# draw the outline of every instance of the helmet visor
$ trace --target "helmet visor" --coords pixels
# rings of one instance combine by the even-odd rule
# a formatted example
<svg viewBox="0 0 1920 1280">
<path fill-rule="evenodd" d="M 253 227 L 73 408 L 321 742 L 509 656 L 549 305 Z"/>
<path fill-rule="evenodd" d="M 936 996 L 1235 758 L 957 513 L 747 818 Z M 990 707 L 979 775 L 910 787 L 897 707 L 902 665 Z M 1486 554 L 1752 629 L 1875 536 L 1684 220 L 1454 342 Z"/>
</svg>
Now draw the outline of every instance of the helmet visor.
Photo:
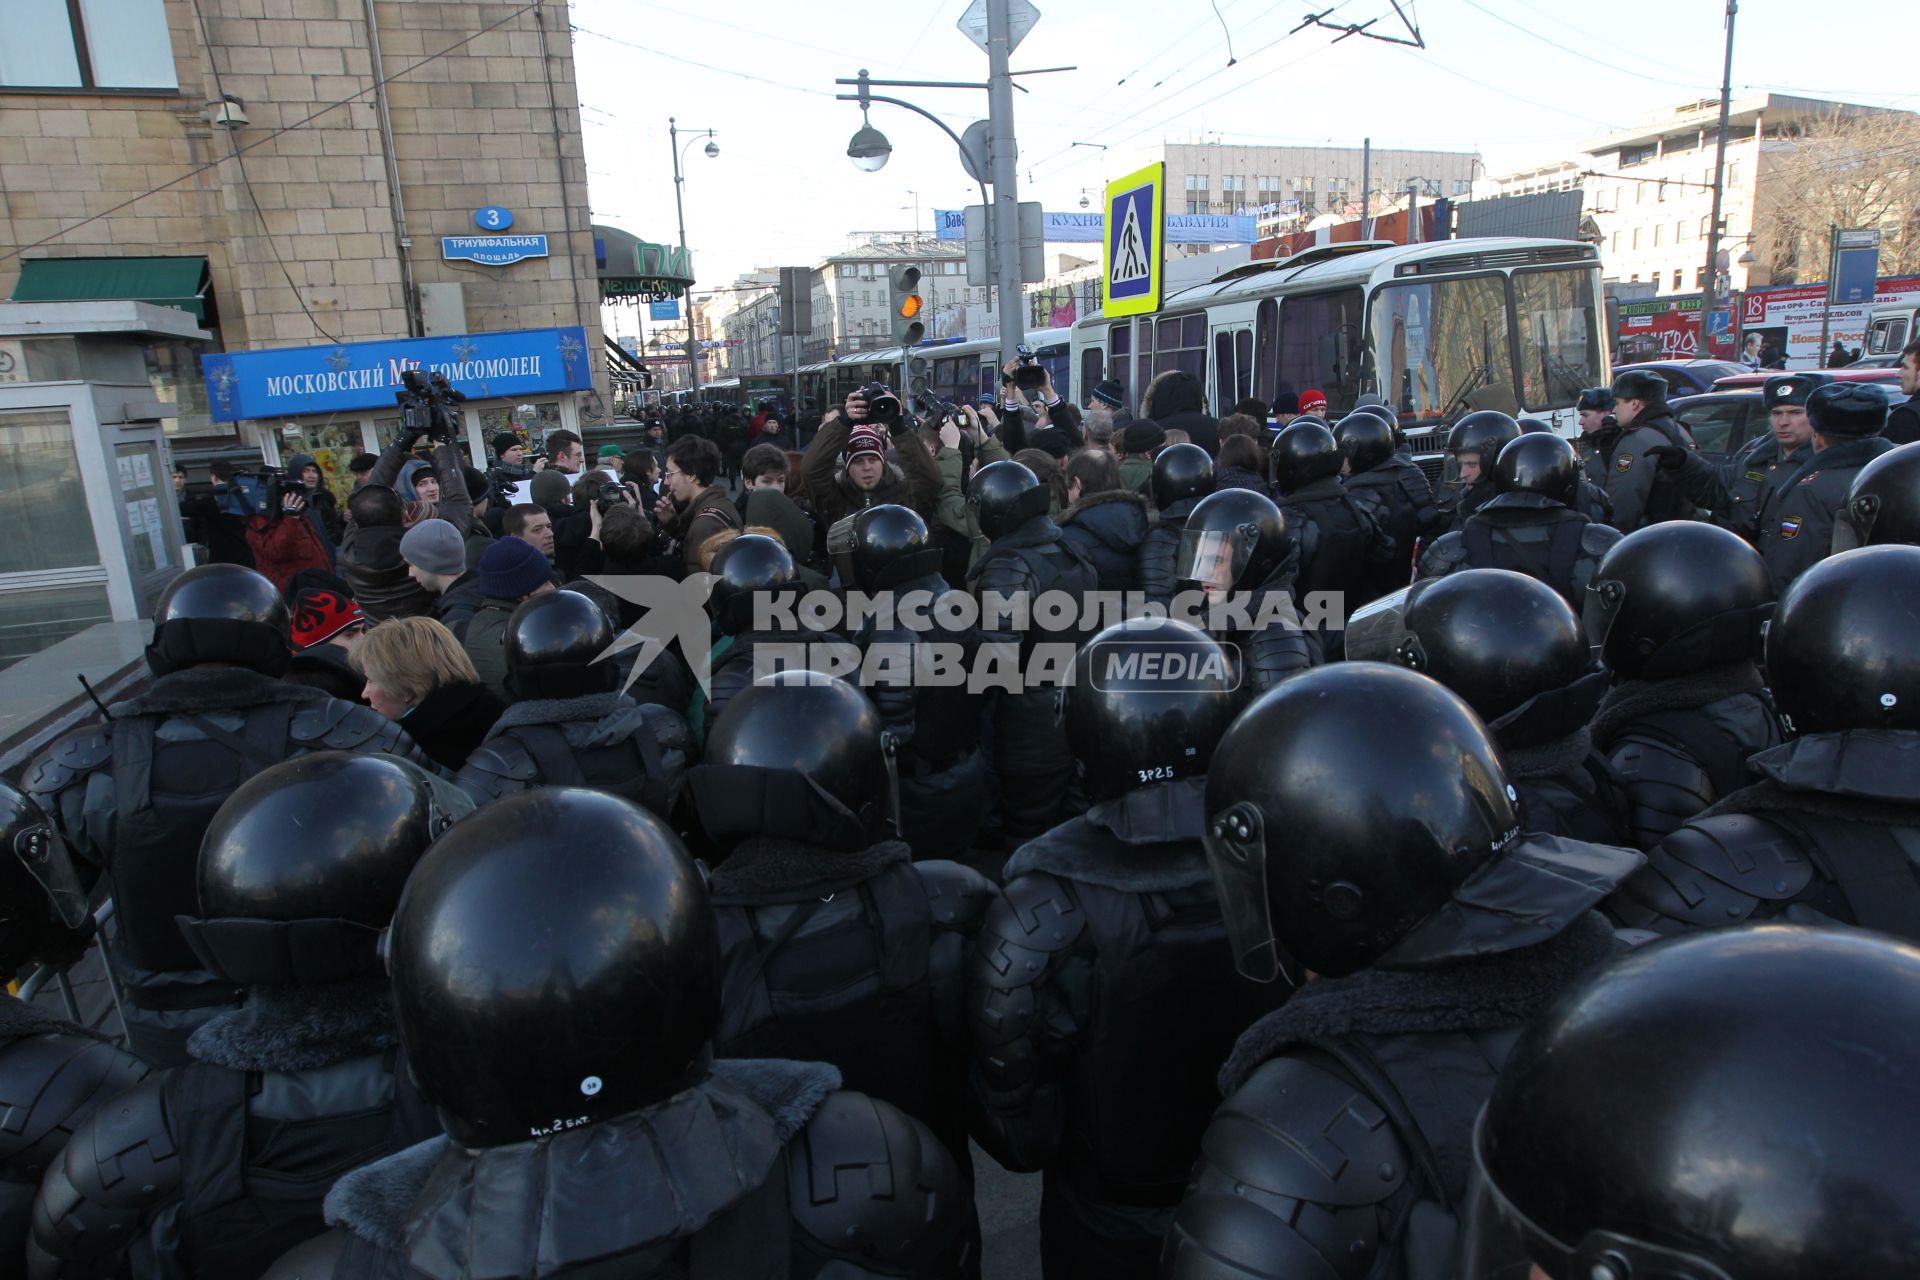
<svg viewBox="0 0 1920 1280">
<path fill-rule="evenodd" d="M 19 832 L 15 839 L 12 853 L 48 895 L 57 917 L 67 929 L 79 929 L 90 915 L 88 898 L 65 840 L 48 823 L 38 823 Z"/>
<path fill-rule="evenodd" d="M 1202 590 L 1223 593 L 1229 591 L 1237 584 L 1251 559 L 1258 542 L 1258 532 L 1243 526 L 1229 530 L 1189 529 L 1183 530 L 1176 567 L 1176 579 L 1198 585 Z"/>
<path fill-rule="evenodd" d="M 1348 660 L 1391 661 L 1399 644 L 1405 635 L 1404 620 L 1410 597 L 1418 583 L 1374 600 L 1355 611 L 1347 621 L 1345 632 L 1345 652 Z"/>
<path fill-rule="evenodd" d="M 1262 813 L 1257 806 L 1241 801 L 1209 817 L 1202 838 L 1238 971 L 1251 980 L 1268 984 L 1285 971 L 1269 913 L 1266 877 L 1266 848 Z"/>
</svg>

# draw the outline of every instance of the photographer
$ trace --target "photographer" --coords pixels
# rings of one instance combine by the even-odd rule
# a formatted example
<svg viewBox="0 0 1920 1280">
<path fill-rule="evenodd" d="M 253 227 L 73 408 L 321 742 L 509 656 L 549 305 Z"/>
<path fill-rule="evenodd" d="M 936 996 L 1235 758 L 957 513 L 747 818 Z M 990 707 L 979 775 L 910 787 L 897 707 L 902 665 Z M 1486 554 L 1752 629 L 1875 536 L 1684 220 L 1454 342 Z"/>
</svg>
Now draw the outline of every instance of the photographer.
<svg viewBox="0 0 1920 1280">
<path fill-rule="evenodd" d="M 247 518 L 244 532 L 256 569 L 283 591 L 294 575 L 308 568 L 332 572 L 335 566 L 333 549 L 328 545 L 308 515 L 307 490 L 299 480 L 274 472 L 270 510 Z"/>
<path fill-rule="evenodd" d="M 877 383 L 850 392 L 843 407 L 830 411 L 803 458 L 802 471 L 817 519 L 829 527 L 858 510 L 882 504 L 905 505 L 930 518 L 939 499 L 941 471 L 906 419 L 899 397 Z M 898 466 L 889 463 L 884 455 L 890 437 Z"/>
<path fill-rule="evenodd" d="M 943 422 L 939 430 L 939 447 L 935 460 L 942 479 L 934 514 L 934 541 L 942 549 L 942 575 L 951 584 L 964 588 L 968 570 L 987 545 L 967 504 L 967 486 L 972 474 L 981 466 L 1010 459 L 1010 454 L 994 433 L 999 421 L 992 408 L 962 406 L 960 419 Z"/>
<path fill-rule="evenodd" d="M 1002 367 L 1001 378 L 1002 398 L 1007 415 L 1007 429 L 1003 434 L 1011 452 L 1027 447 L 1041 448 L 1056 458 L 1064 458 L 1084 445 L 1081 412 L 1056 391 L 1044 366 L 1040 365 L 1029 348 L 1021 345 L 1019 355 Z"/>
</svg>

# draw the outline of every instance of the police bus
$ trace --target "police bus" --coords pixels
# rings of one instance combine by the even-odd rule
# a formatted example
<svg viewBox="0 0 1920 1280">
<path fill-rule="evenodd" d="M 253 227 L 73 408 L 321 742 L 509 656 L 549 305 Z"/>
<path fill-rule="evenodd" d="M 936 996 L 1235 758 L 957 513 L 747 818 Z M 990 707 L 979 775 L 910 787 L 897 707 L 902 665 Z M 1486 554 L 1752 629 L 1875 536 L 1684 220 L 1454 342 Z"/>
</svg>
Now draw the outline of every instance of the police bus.
<svg viewBox="0 0 1920 1280">
<path fill-rule="evenodd" d="M 808 364 L 798 370 L 800 403 L 815 412 L 844 402 L 849 392 L 876 381 L 910 394 L 923 390 L 943 400 L 964 404 L 999 396 L 1000 343 L 997 338 L 923 343 L 907 351 L 899 347 L 850 354 L 839 359 Z M 1035 351 L 1036 361 L 1047 369 L 1057 392 L 1071 399 L 1069 329 L 1030 330 L 1025 341 Z M 903 384 L 902 360 L 907 361 Z"/>
<path fill-rule="evenodd" d="M 1135 413 L 1153 376 L 1182 369 L 1200 378 L 1216 416 L 1248 396 L 1270 403 L 1281 388 L 1326 394 L 1329 420 L 1336 421 L 1369 392 L 1395 409 L 1424 469 L 1437 478 L 1445 425 L 1469 410 L 1488 409 L 1545 419 L 1563 436 L 1577 433 L 1575 405 L 1580 390 L 1609 380 L 1598 249 L 1578 241 L 1490 238 L 1403 245 L 1374 241 L 1319 246 L 1287 258 L 1250 262 L 1168 296 L 1151 315 L 1111 319 L 1097 312 L 1073 326 L 1071 344 L 1077 386 L 1089 388 L 1104 376 L 1119 380 Z"/>
</svg>

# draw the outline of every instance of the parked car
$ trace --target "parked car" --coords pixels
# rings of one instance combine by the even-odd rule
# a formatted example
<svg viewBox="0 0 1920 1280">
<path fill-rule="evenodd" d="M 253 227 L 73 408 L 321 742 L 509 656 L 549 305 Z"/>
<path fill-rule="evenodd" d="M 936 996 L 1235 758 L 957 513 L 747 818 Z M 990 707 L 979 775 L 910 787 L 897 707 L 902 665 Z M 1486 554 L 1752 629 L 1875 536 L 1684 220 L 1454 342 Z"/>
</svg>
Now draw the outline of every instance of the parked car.
<svg viewBox="0 0 1920 1280">
<path fill-rule="evenodd" d="M 1748 372 L 1744 366 L 1735 362 L 1704 359 L 1657 360 L 1614 365 L 1612 373 L 1616 376 L 1629 369 L 1655 372 L 1665 378 L 1669 385 L 1669 396 L 1673 398 L 1705 392 L 1713 387 L 1717 379 Z"/>
<path fill-rule="evenodd" d="M 1712 391 L 1675 401 L 1672 407 L 1675 418 L 1691 432 L 1701 455 L 1716 463 L 1737 452 L 1750 441 L 1769 432 L 1769 411 L 1762 401 L 1761 388 L 1767 379 L 1779 374 L 1746 372 L 1717 381 Z M 1885 395 L 1890 405 L 1906 399 L 1898 386 L 1897 370 L 1849 368 L 1830 372 L 1836 381 L 1860 382 Z"/>
</svg>

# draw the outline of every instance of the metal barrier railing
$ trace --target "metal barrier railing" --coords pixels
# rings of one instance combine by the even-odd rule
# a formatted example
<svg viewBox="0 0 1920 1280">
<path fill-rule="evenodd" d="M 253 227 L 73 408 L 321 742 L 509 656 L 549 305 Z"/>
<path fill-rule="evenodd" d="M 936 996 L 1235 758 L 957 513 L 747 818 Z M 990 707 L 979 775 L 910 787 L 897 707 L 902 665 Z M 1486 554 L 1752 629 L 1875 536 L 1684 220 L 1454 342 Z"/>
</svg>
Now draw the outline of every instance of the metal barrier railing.
<svg viewBox="0 0 1920 1280">
<path fill-rule="evenodd" d="M 102 940 L 104 929 L 114 914 L 114 901 L 108 896 L 94 912 L 95 936 L 89 950 L 97 951 L 111 1000 L 121 1024 L 120 1043 L 126 1044 L 126 1021 L 123 989 L 109 950 Z M 78 1023 L 85 1023 L 72 986 L 67 967 L 40 965 L 24 980 L 19 983 L 15 995 L 25 1003 L 34 1000 L 51 981 L 58 989 L 69 1020 Z"/>
</svg>

